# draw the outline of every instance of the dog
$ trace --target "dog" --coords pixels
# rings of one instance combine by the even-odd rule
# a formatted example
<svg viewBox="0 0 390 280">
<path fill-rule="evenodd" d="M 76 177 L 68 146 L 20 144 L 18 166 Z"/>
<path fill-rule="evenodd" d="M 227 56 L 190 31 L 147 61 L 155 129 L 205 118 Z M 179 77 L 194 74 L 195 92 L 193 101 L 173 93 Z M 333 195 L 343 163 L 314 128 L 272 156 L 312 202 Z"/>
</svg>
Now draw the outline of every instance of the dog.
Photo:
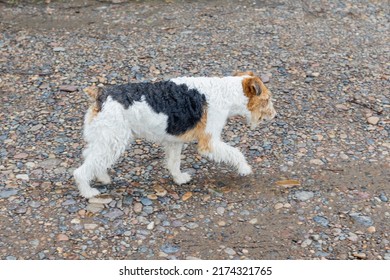
<svg viewBox="0 0 390 280">
<path fill-rule="evenodd" d="M 81 196 L 89 198 L 99 195 L 99 191 L 89 185 L 94 178 L 104 184 L 112 183 L 107 171 L 119 158 L 130 141 L 135 138 L 142 138 L 162 144 L 166 154 L 166 166 L 174 181 L 179 185 L 187 183 L 191 180 L 190 174 L 180 171 L 180 156 L 184 142 L 196 141 L 198 150 L 201 155 L 218 162 L 223 162 L 235 168 L 241 176 L 248 175 L 253 171 L 242 153 L 236 148 L 230 146 L 221 140 L 221 133 L 228 118 L 232 116 L 240 115 L 245 117 L 253 130 L 259 123 L 268 121 L 274 118 L 276 114 L 270 92 L 259 77 L 250 72 L 242 72 L 233 76 L 223 77 L 181 77 L 154 83 L 132 83 L 102 87 L 91 86 L 83 90 L 92 99 L 92 104 L 85 115 L 83 135 L 87 145 L 83 153 L 84 161 L 82 165 L 74 171 L 74 177 Z"/>
</svg>

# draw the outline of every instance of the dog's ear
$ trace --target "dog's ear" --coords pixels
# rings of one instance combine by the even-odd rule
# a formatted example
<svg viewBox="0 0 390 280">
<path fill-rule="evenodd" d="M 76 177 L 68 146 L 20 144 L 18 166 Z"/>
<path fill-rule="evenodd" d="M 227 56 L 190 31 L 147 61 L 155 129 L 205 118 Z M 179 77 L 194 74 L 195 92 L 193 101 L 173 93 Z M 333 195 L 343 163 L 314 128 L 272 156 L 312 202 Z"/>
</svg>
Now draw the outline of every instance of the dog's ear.
<svg viewBox="0 0 390 280">
<path fill-rule="evenodd" d="M 255 76 L 253 72 L 251 71 L 249 71 L 241 72 L 238 71 L 234 73 L 233 76 L 249 76 L 253 77 Z"/>
<path fill-rule="evenodd" d="M 242 82 L 243 90 L 245 95 L 250 98 L 256 96 L 260 96 L 262 92 L 262 85 L 261 80 L 257 77 L 252 77 L 248 78 L 244 78 Z"/>
</svg>

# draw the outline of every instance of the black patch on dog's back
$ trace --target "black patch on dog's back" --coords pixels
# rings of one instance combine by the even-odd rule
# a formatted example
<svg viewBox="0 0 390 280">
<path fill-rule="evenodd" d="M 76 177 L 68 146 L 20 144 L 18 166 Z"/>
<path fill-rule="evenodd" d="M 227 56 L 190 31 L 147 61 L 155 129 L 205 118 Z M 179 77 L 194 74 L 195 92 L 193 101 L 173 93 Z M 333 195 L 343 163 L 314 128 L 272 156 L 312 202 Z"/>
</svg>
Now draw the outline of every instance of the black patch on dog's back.
<svg viewBox="0 0 390 280">
<path fill-rule="evenodd" d="M 205 96 L 195 89 L 190 89 L 184 84 L 178 85 L 170 81 L 152 83 L 132 83 L 121 85 L 117 85 L 105 87 L 97 98 L 97 102 L 100 107 L 106 100 L 108 96 L 121 104 L 127 109 L 136 101 L 141 101 L 143 96 L 146 101 L 156 113 L 162 113 L 168 116 L 168 122 L 167 133 L 174 135 L 179 135 L 193 128 L 200 120 L 204 112 L 206 104 L 206 100 Z"/>
</svg>

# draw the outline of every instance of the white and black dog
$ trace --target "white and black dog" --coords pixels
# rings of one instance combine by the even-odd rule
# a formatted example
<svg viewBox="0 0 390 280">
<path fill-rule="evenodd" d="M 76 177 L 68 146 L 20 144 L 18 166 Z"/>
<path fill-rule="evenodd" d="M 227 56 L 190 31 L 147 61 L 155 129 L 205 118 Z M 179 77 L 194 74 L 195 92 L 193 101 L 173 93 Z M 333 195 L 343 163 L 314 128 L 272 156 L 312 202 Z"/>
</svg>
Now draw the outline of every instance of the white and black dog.
<svg viewBox="0 0 390 280">
<path fill-rule="evenodd" d="M 180 167 L 180 158 L 183 142 L 197 141 L 198 151 L 203 155 L 217 162 L 224 162 L 236 168 L 239 174 L 248 176 L 252 171 L 243 154 L 236 148 L 230 146 L 222 141 L 221 132 L 229 116 L 238 115 L 245 116 L 253 129 L 261 122 L 271 120 L 276 114 L 269 91 L 260 79 L 251 72 L 246 72 L 227 77 L 182 77 L 155 83 L 132 83 L 121 85 L 116 85 L 100 88 L 93 86 L 84 90 L 94 101 L 85 116 L 84 129 L 84 137 L 88 145 L 83 153 L 84 163 L 73 173 L 82 197 L 90 198 L 99 194 L 98 190 L 90 186 L 91 180 L 96 179 L 105 184 L 110 183 L 110 178 L 107 171 L 118 159 L 124 151 L 130 140 L 136 138 L 142 138 L 160 143 L 164 146 L 166 154 L 166 165 L 174 180 L 178 184 L 184 184 L 191 180 L 190 174 L 181 172 Z"/>
</svg>

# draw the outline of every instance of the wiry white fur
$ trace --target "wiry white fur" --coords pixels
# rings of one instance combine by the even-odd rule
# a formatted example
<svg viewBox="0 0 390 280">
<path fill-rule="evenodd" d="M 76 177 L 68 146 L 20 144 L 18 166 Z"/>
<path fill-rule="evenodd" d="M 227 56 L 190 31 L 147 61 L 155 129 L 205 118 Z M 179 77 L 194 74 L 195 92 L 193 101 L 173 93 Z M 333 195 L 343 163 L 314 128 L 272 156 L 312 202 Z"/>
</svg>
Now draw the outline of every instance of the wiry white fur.
<svg viewBox="0 0 390 280">
<path fill-rule="evenodd" d="M 98 190 L 90 187 L 90 181 L 95 178 L 104 183 L 109 183 L 110 179 L 107 171 L 118 159 L 125 149 L 130 140 L 134 138 L 143 138 L 163 144 L 166 152 L 166 165 L 174 180 L 178 184 L 187 183 L 191 178 L 189 174 L 180 172 L 180 156 L 183 144 L 183 140 L 175 136 L 166 133 L 168 117 L 162 113 L 158 114 L 143 100 L 136 102 L 127 109 L 117 102 L 108 97 L 101 111 L 91 120 L 91 109 L 87 112 L 85 119 L 84 137 L 88 145 L 83 153 L 85 161 L 74 173 L 75 180 L 82 196 L 89 198 L 99 194 Z M 242 77 L 233 77 L 215 78 L 201 77 L 197 78 L 189 77 L 183 77 L 170 80 L 177 84 L 185 84 L 191 89 L 196 89 L 205 96 L 208 104 L 206 131 L 211 135 L 211 152 L 204 153 L 205 156 L 218 162 L 224 162 L 236 168 L 241 175 L 247 175 L 251 173 L 251 168 L 246 161 L 244 155 L 237 149 L 222 142 L 220 135 L 228 117 L 234 115 L 241 115 L 246 117 L 249 122 L 251 113 L 247 109 L 248 98 L 244 95 L 242 87 Z"/>
</svg>

